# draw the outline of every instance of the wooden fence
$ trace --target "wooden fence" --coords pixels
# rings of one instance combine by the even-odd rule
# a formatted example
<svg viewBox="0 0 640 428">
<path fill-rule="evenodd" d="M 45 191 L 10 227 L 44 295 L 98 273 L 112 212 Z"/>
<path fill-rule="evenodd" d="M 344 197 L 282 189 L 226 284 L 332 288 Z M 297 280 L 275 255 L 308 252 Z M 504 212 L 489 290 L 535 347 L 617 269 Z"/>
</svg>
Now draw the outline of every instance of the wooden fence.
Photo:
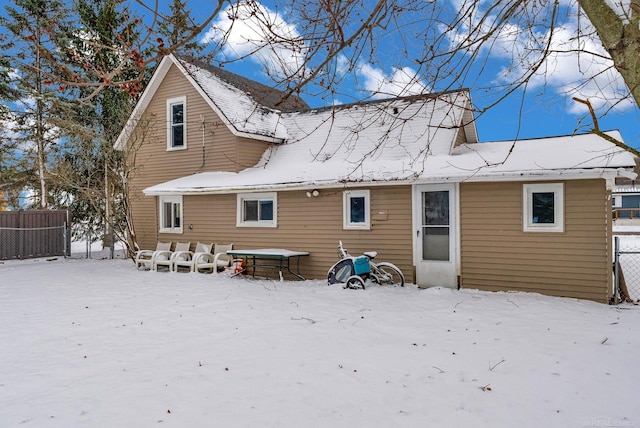
<svg viewBox="0 0 640 428">
<path fill-rule="evenodd" d="M 0 260 L 19 259 L 55 256 L 70 256 L 70 248 L 71 236 L 70 232 L 71 224 L 71 217 L 69 211 L 64 210 L 52 211 L 43 210 L 31 211 L 20 211 L 0 212 Z"/>
</svg>

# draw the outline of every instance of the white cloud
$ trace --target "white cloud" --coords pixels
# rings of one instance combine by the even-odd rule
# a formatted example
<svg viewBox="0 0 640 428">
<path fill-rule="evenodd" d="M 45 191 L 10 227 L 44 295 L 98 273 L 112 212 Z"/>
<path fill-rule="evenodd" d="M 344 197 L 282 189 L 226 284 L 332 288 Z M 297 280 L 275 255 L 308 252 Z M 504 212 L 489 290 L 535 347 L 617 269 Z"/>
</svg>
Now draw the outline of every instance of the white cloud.
<svg viewBox="0 0 640 428">
<path fill-rule="evenodd" d="M 454 9 L 460 12 L 458 27 L 452 28 L 442 23 L 439 28 L 449 41 L 451 46 L 455 47 L 469 54 L 475 53 L 479 49 L 486 54 L 489 50 L 492 56 L 502 59 L 522 58 L 523 49 L 528 48 L 537 43 L 537 37 L 529 37 L 517 24 L 497 22 L 498 17 L 487 13 L 482 6 L 487 3 L 468 0 L 451 0 Z"/>
<path fill-rule="evenodd" d="M 578 30 L 575 26 L 568 25 L 555 29 L 551 41 L 550 48 L 552 52 L 546 59 L 538 72 L 530 81 L 530 86 L 539 87 L 546 84 L 551 86 L 558 93 L 589 100 L 594 108 L 601 109 L 615 104 L 617 109 L 625 110 L 630 108 L 634 105 L 628 96 L 628 90 L 621 76 L 614 67 L 613 63 L 599 41 L 590 37 L 577 38 Z M 573 113 L 582 113 L 586 107 L 582 104 L 571 102 L 568 109 Z M 515 70 L 521 73 L 526 70 Z M 508 74 L 500 77 L 508 78 Z"/>
<path fill-rule="evenodd" d="M 563 0 L 562 5 L 570 10 L 570 21 L 565 23 L 551 31 L 524 27 L 511 23 L 503 24 L 492 37 L 485 41 L 480 49 L 489 58 L 509 63 L 498 73 L 497 80 L 503 85 L 522 79 L 540 61 L 542 48 L 551 36 L 549 48 L 551 53 L 542 63 L 538 71 L 528 82 L 529 89 L 545 85 L 557 93 L 589 100 L 595 109 L 614 107 L 622 111 L 631 108 L 633 103 L 628 96 L 629 92 L 622 78 L 614 67 L 612 61 L 595 35 L 595 31 L 585 16 L 581 16 L 579 21 L 575 11 L 579 10 L 574 0 Z M 486 11 L 477 8 L 467 24 L 447 33 L 452 46 L 461 44 L 472 34 L 472 39 L 479 40 L 490 31 L 497 18 L 491 15 L 486 16 L 481 20 Z M 624 12 L 621 0 L 607 0 L 608 5 L 620 15 Z M 583 113 L 586 107 L 582 104 L 571 101 L 567 108 L 573 113 Z M 451 4 L 459 10 L 469 6 L 468 0 L 453 0 Z M 469 53 L 474 49 L 471 45 Z"/>
<path fill-rule="evenodd" d="M 344 55 L 341 54 L 337 56 L 336 68 L 336 72 L 337 74 L 342 76 L 349 72 L 351 61 Z"/>
<path fill-rule="evenodd" d="M 216 43 L 221 45 L 223 53 L 230 59 L 250 58 L 266 67 L 268 73 L 281 78 L 301 75 L 305 69 L 305 59 L 306 47 L 295 25 L 287 23 L 281 15 L 257 2 L 250 1 L 236 3 L 226 8 L 201 39 L 201 43 Z"/>
<path fill-rule="evenodd" d="M 406 96 L 426 93 L 431 92 L 429 88 L 419 77 L 416 71 L 409 67 L 393 68 L 390 74 L 385 74 L 383 70 L 374 67 L 368 64 L 360 64 L 357 70 L 358 75 L 363 81 L 363 89 L 370 93 L 375 98 L 387 98 L 395 96 Z"/>
</svg>

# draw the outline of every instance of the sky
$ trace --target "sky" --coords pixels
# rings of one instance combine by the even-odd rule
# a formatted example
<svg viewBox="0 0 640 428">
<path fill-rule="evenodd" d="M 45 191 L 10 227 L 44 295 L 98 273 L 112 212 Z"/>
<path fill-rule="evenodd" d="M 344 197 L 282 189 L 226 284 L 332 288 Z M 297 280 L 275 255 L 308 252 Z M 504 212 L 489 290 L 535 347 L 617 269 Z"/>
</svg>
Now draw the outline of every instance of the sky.
<svg viewBox="0 0 640 428">
<path fill-rule="evenodd" d="M 585 17 L 576 15 L 575 0 L 561 0 L 562 13 L 550 47 L 556 51 L 540 68 L 541 72 L 531 78 L 525 91 L 518 89 L 498 104 L 477 117 L 477 127 L 480 141 L 494 141 L 554 136 L 588 132 L 593 126 L 585 106 L 572 100 L 573 95 L 590 100 L 597 112 L 600 130 L 619 130 L 627 144 L 633 147 L 640 147 L 640 109 L 622 96 L 627 92 L 620 76 L 610 69 L 611 62 L 596 55 L 577 55 L 573 52 L 578 46 L 601 55 L 604 51 L 595 37 L 574 38 L 578 26 L 588 32 L 589 24 Z M 336 68 L 342 77 L 342 83 L 330 97 L 317 86 L 310 85 L 303 97 L 312 108 L 386 96 L 406 95 L 467 87 L 478 109 L 483 109 L 496 101 L 496 88 L 526 71 L 533 60 L 527 53 L 549 34 L 543 27 L 525 28 L 516 22 L 503 25 L 491 39 L 492 50 L 484 48 L 464 54 L 461 63 L 476 55 L 477 59 L 465 71 L 467 77 L 454 81 L 445 77 L 434 82 L 425 80 L 429 68 L 418 66 L 411 60 L 420 50 L 420 39 L 413 39 L 410 25 L 404 38 L 391 34 L 373 42 L 378 56 L 370 60 L 361 57 L 353 63 L 351 73 L 340 69 L 349 65 L 346 55 L 339 57 Z M 273 81 L 264 70 L 277 78 L 282 72 L 282 68 L 289 69 L 300 66 L 305 45 L 285 43 L 255 49 L 265 45 L 265 24 L 241 8 L 239 16 L 225 41 L 219 59 L 232 61 L 226 65 L 227 69 L 270 85 Z M 478 14 L 472 15 L 471 22 L 446 33 L 445 41 L 463 40 L 468 35 L 480 35 L 496 17 L 490 13 L 486 22 L 479 19 L 492 1 L 446 0 L 437 3 L 445 17 L 454 10 L 460 10 L 472 3 L 478 6 Z M 302 31 L 295 19 L 275 7 L 271 0 L 263 0 L 258 6 L 271 27 L 289 38 L 298 36 Z M 227 13 L 221 13 L 203 32 L 198 39 L 201 44 L 216 46 L 220 45 L 222 32 L 230 25 Z M 204 19 L 210 12 L 208 3 L 193 0 L 187 3 L 195 19 Z M 617 11 L 616 0 L 607 0 Z M 159 4 L 165 7 L 169 3 L 164 0 Z"/>
<path fill-rule="evenodd" d="M 578 25 L 588 33 L 591 29 L 586 17 L 576 15 L 576 5 L 570 0 L 562 0 L 563 13 L 549 48 L 555 52 L 542 65 L 539 72 L 530 79 L 526 91 L 517 90 L 496 106 L 479 116 L 477 125 L 481 142 L 585 133 L 593 127 L 586 106 L 571 99 L 575 96 L 591 101 L 599 117 L 599 129 L 604 130 L 619 129 L 626 143 L 633 147 L 640 147 L 640 109 L 620 95 L 628 92 L 618 72 L 611 68 L 611 61 L 600 58 L 597 54 L 606 55 L 598 40 L 593 36 L 574 39 Z M 480 49 L 479 61 L 468 70 L 469 77 L 456 83 L 460 86 L 452 87 L 448 79 L 442 79 L 446 89 L 470 87 L 472 98 L 481 110 L 496 101 L 495 88 L 526 71 L 533 60 L 526 55 L 535 45 L 549 34 L 545 29 L 534 28 L 529 31 L 515 23 L 502 26 L 492 41 L 492 50 Z M 420 72 L 410 60 L 411 52 L 404 57 L 393 52 L 397 47 L 408 43 L 392 35 L 377 41 L 382 60 L 371 63 L 359 59 L 350 78 L 345 78 L 341 94 L 329 100 L 322 97 L 303 97 L 313 107 L 336 103 L 349 103 L 356 99 L 378 97 L 377 92 L 388 94 L 403 95 L 441 90 L 415 75 Z M 290 67 L 299 66 L 300 56 L 295 50 L 298 46 L 279 45 L 275 48 L 265 47 L 252 54 L 256 46 L 262 46 L 264 26 L 249 14 L 241 11 L 239 16 L 246 18 L 240 24 L 236 21 L 223 50 L 225 58 L 249 58 L 230 66 L 235 72 L 259 80 L 264 79 L 263 66 L 270 68 L 275 75 L 283 61 Z M 284 35 L 299 34 L 298 27 L 283 14 L 279 13 L 265 0 L 263 13 L 270 18 L 271 25 L 279 27 Z M 221 18 L 214 21 L 201 40 L 205 43 L 215 43 L 221 40 L 220 33 L 229 28 L 230 22 L 224 13 Z M 463 39 L 475 30 L 470 25 L 461 27 L 447 36 L 450 40 Z M 439 1 L 443 8 L 465 8 L 465 0 Z M 578 55 L 573 51 L 580 47 L 597 55 Z M 479 12 L 484 12 L 491 3 L 479 1 Z M 480 17 L 474 24 L 483 32 Z M 489 13 L 489 20 L 497 18 Z"/>
<path fill-rule="evenodd" d="M 0 300 L 0 427 L 272 427 L 276 428 L 409 427 L 637 427 L 640 423 L 635 370 L 640 349 L 640 307 L 629 304 L 613 305 L 520 292 L 503 293 L 433 288 L 368 286 L 365 290 L 344 289 L 340 284 L 328 286 L 325 280 L 278 281 L 195 273 L 173 273 L 136 270 L 130 260 L 97 260 L 104 254 L 94 253 L 96 259 L 60 258 L 0 261 L 3 294 Z"/>
</svg>

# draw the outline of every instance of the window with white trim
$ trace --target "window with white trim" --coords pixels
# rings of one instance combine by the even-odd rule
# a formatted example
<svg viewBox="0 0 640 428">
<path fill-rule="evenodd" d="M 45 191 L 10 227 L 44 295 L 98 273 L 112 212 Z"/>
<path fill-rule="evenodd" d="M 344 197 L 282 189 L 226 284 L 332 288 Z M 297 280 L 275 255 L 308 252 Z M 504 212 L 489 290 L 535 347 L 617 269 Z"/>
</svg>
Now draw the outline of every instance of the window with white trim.
<svg viewBox="0 0 640 428">
<path fill-rule="evenodd" d="M 564 232 L 564 185 L 561 183 L 541 183 L 539 184 L 523 184 L 523 230 L 526 232 Z"/>
<path fill-rule="evenodd" d="M 237 227 L 277 227 L 277 193 L 273 192 L 261 193 L 238 194 L 237 199 Z"/>
<path fill-rule="evenodd" d="M 167 121 L 168 125 L 167 132 L 167 150 L 179 150 L 186 149 L 187 142 L 186 139 L 186 96 L 183 96 L 167 100 Z"/>
<path fill-rule="evenodd" d="M 160 196 L 160 201 L 159 205 L 160 213 L 159 217 L 160 219 L 160 232 L 165 233 L 182 233 L 183 203 L 182 196 L 178 195 L 179 196 Z"/>
<path fill-rule="evenodd" d="M 370 194 L 369 190 L 351 190 L 343 192 L 343 229 L 362 229 L 366 230 L 370 229 Z"/>
<path fill-rule="evenodd" d="M 617 195 L 612 197 L 612 208 L 614 209 L 618 208 L 622 208 L 622 196 Z"/>
</svg>

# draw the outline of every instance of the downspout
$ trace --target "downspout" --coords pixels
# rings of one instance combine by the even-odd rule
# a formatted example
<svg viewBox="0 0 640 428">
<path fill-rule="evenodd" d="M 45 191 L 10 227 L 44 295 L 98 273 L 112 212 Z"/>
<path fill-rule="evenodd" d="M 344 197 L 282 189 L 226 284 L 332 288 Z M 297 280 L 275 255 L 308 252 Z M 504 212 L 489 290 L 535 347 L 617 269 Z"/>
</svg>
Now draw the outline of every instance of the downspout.
<svg viewBox="0 0 640 428">
<path fill-rule="evenodd" d="M 202 163 L 199 169 L 203 169 L 205 165 L 205 155 L 206 157 L 205 148 L 205 124 L 204 115 L 200 114 L 201 121 L 202 141 Z"/>
</svg>

